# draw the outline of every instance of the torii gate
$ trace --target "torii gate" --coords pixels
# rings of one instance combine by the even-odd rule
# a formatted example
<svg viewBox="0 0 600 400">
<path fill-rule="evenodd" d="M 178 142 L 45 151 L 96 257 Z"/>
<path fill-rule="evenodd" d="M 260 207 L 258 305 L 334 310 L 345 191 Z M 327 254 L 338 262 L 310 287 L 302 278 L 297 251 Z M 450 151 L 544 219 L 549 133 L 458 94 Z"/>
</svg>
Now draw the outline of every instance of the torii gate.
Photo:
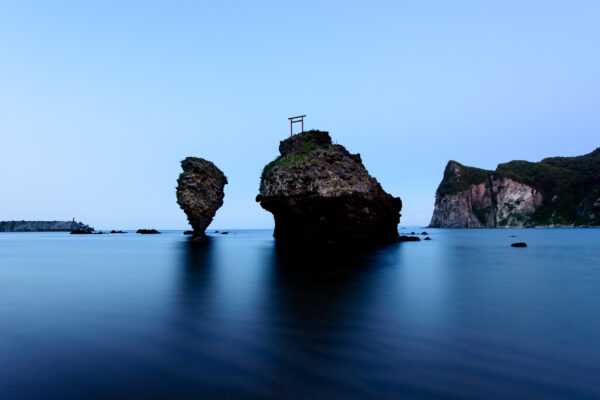
<svg viewBox="0 0 600 400">
<path fill-rule="evenodd" d="M 290 138 L 293 134 L 293 124 L 296 123 L 300 122 L 301 124 L 302 129 L 301 132 L 304 132 L 304 128 L 303 123 L 304 117 L 306 117 L 306 115 L 299 115 L 301 116 L 297 116 L 288 118 L 290 121 Z"/>
</svg>

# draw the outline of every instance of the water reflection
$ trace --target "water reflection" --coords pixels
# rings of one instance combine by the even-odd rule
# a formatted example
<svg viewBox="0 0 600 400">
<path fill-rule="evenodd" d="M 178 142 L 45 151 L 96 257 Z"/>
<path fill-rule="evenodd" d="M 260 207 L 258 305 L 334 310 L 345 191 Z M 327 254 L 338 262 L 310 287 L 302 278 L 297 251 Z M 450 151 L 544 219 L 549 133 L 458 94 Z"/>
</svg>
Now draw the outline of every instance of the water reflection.
<svg viewBox="0 0 600 400">
<path fill-rule="evenodd" d="M 271 237 L 250 235 L 241 240 L 234 237 L 218 237 L 205 247 L 182 243 L 175 305 L 169 329 L 185 352 L 177 361 L 185 360 L 187 379 L 215 396 L 224 397 L 238 396 L 310 398 L 421 397 L 465 396 L 474 393 L 484 394 L 490 386 L 502 396 L 509 396 L 519 378 L 531 383 L 520 387 L 523 394 L 579 393 L 568 386 L 556 388 L 548 378 L 561 369 L 549 367 L 561 361 L 572 365 L 581 354 L 572 345 L 569 353 L 553 356 L 551 342 L 544 338 L 533 339 L 530 334 L 543 335 L 537 327 L 572 319 L 557 306 L 545 311 L 549 316 L 535 315 L 510 299 L 526 299 L 540 284 L 548 294 L 548 282 L 535 282 L 531 285 L 517 284 L 524 271 L 518 257 L 527 257 L 526 253 L 507 253 L 505 248 L 481 239 L 481 243 L 466 244 L 449 241 L 401 244 L 370 248 L 313 247 L 296 248 L 277 246 Z M 529 361 L 529 369 L 508 379 L 501 377 L 509 371 L 518 371 L 523 357 L 529 360 L 543 360 L 547 361 Z M 542 292 L 528 299 L 529 306 L 549 304 Z M 543 262 L 524 258 L 523 262 L 536 263 L 535 273 L 542 277 Z M 518 291 L 510 297 L 502 295 L 508 288 Z M 594 368 L 590 362 L 585 376 L 593 376 Z M 580 326 L 579 331 L 585 334 L 589 329 Z M 504 261 L 511 256 L 509 268 Z"/>
<path fill-rule="evenodd" d="M 269 231 L 231 231 L 227 236 L 215 235 L 208 245 L 189 244 L 179 231 L 150 237 L 126 235 L 79 238 L 39 235 L 7 236 L 0 271 L 6 284 L 0 292 L 0 314 L 4 323 L 0 337 L 0 391 L 7 398 L 29 399 L 46 398 L 353 398 L 493 397 L 498 398 L 597 398 L 600 369 L 600 307 L 599 230 L 525 230 L 517 234 L 531 246 L 526 249 L 511 249 L 507 233 L 501 230 L 455 231 L 433 231 L 433 241 L 401 244 L 368 249 L 316 248 L 289 249 L 276 246 Z"/>
<path fill-rule="evenodd" d="M 354 398 L 367 396 L 371 390 L 364 367 L 386 361 L 374 351 L 387 338 L 378 336 L 377 332 L 388 323 L 386 307 L 385 275 L 380 272 L 395 263 L 395 253 L 390 246 L 361 249 L 318 247 L 300 249 L 278 246 L 271 239 L 245 247 L 241 241 L 219 240 L 205 246 L 182 244 L 184 254 L 173 328 L 180 331 L 194 325 L 194 343 L 189 347 L 195 360 L 203 359 L 202 373 L 212 377 L 203 382 L 219 394 L 238 394 L 241 386 L 247 394 L 262 396 L 285 396 L 304 397 L 334 395 Z M 224 385 L 218 385 L 220 374 L 228 379 Z M 240 386 L 233 385 L 232 380 L 240 380 Z"/>
<path fill-rule="evenodd" d="M 269 286 L 270 296 L 264 300 L 271 311 L 267 319 L 269 340 L 279 361 L 270 365 L 270 372 L 276 376 L 282 395 L 303 398 L 320 397 L 365 398 L 372 394 L 372 387 L 367 376 L 365 367 L 374 365 L 372 346 L 376 341 L 372 334 L 377 329 L 379 294 L 376 288 L 383 289 L 375 272 L 388 266 L 382 259 L 387 248 L 352 249 L 336 248 L 314 248 L 309 251 L 276 246 L 272 255 L 272 275 Z"/>
<path fill-rule="evenodd" d="M 215 274 L 216 260 L 215 248 L 210 242 L 206 243 L 196 243 L 189 241 L 178 243 L 179 251 L 176 253 L 181 259 L 178 267 L 181 271 L 179 294 L 177 300 L 184 309 L 191 307 L 187 312 L 193 312 L 193 306 L 198 304 L 203 300 L 209 300 L 207 291 L 210 291 L 211 285 L 211 278 Z"/>
</svg>

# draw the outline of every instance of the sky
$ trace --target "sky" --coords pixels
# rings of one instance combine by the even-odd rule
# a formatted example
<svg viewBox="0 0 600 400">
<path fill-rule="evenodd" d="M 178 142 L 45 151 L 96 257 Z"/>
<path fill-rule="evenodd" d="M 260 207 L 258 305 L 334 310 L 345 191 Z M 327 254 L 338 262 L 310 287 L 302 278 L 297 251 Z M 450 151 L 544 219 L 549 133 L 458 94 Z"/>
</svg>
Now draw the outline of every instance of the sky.
<svg viewBox="0 0 600 400">
<path fill-rule="evenodd" d="M 600 145 L 600 23 L 600 1 L 341 1 L 252 1 L 19 1 L 0 1 L 0 220 L 81 220 L 99 229 L 187 229 L 186 216 L 176 203 L 175 188 L 182 158 L 193 155 L 213 161 L 228 177 L 223 208 L 219 210 L 210 228 L 272 228 L 273 217 L 255 202 L 262 167 L 278 155 L 278 143 L 289 135 L 288 117 L 306 113 L 305 129 L 328 130 L 334 141 L 361 155 L 365 165 L 386 191 L 403 200 L 401 225 L 427 225 L 432 215 L 436 189 L 449 159 L 488 170 L 513 159 L 536 161 L 549 156 L 573 156 L 588 153 Z"/>
</svg>

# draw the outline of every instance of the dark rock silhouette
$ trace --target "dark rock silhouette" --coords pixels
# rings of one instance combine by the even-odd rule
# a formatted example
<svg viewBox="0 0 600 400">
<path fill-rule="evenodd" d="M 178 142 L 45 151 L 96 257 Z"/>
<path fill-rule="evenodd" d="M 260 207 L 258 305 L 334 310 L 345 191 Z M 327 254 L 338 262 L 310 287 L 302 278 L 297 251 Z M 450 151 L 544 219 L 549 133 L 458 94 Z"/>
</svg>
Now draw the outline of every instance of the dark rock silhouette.
<svg viewBox="0 0 600 400">
<path fill-rule="evenodd" d="M 201 240 L 205 238 L 205 230 L 212 221 L 217 211 L 223 204 L 224 192 L 224 187 L 227 183 L 227 179 L 221 170 L 220 170 L 211 162 L 200 158 L 192 157 L 188 157 L 180 163 L 184 172 L 179 175 L 177 189 L 177 202 L 186 214 L 189 222 L 193 229 L 193 239 Z"/>
<path fill-rule="evenodd" d="M 71 234 L 90 234 L 94 232 L 94 228 L 93 228 L 88 225 L 78 222 L 73 221 L 72 223 L 71 221 Z"/>
<path fill-rule="evenodd" d="M 386 242 L 396 241 L 398 234 L 397 226 L 400 220 L 401 200 L 386 193 L 376 179 L 369 175 L 362 162 L 359 154 L 351 154 L 342 145 L 332 144 L 329 133 L 320 131 L 308 131 L 291 137 L 281 142 L 279 148 L 281 154 L 277 159 L 265 166 L 261 177 L 260 192 L 256 199 L 262 207 L 273 214 L 275 221 L 274 235 L 278 240 L 291 241 L 353 241 Z"/>
<path fill-rule="evenodd" d="M 511 244 L 512 247 L 527 247 L 527 244 L 524 242 L 516 242 Z"/>
<path fill-rule="evenodd" d="M 397 240 L 400 242 L 405 242 L 418 241 L 422 240 L 418 237 L 416 236 L 412 236 L 400 235 Z"/>
<path fill-rule="evenodd" d="M 135 232 L 137 233 L 142 234 L 160 234 L 160 232 L 155 229 L 139 229 Z"/>
<path fill-rule="evenodd" d="M 72 234 L 90 234 L 94 233 L 92 231 L 84 230 L 73 230 L 69 233 Z"/>
</svg>

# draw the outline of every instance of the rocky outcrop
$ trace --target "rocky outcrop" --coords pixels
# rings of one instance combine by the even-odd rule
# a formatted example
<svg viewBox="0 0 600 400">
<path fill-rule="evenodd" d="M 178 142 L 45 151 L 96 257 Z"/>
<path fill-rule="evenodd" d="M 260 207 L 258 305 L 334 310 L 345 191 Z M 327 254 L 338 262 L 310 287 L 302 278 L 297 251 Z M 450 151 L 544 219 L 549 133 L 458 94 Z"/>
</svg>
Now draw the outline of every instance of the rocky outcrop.
<svg viewBox="0 0 600 400">
<path fill-rule="evenodd" d="M 177 197 L 177 202 L 186 214 L 189 222 L 193 229 L 193 239 L 201 239 L 205 237 L 205 230 L 212 221 L 217 211 L 223 204 L 224 192 L 224 187 L 227 183 L 227 179 L 221 170 L 220 170 L 211 162 L 200 158 L 192 157 L 188 157 L 181 162 L 182 168 L 184 172 L 180 174 L 176 191 Z"/>
<path fill-rule="evenodd" d="M 527 244 L 524 242 L 516 242 L 511 244 L 511 247 L 527 247 Z"/>
<path fill-rule="evenodd" d="M 600 208 L 598 203 L 600 196 L 600 151 L 599 149 L 587 155 L 576 157 L 559 157 L 545 159 L 538 163 L 515 161 L 499 165 L 495 172 L 464 166 L 454 160 L 448 163 L 444 172 L 444 177 L 436 193 L 435 209 L 429 226 L 447 228 L 484 227 L 571 226 L 600 225 Z"/>
<path fill-rule="evenodd" d="M 531 219 L 536 208 L 542 204 L 543 198 L 542 194 L 534 188 L 495 173 L 464 166 L 454 161 L 450 161 L 445 170 L 443 184 L 448 185 L 460 186 L 461 181 L 467 179 L 471 181 L 465 190 L 444 192 L 438 190 L 433 216 L 430 225 L 432 227 L 458 228 L 507 227 L 525 226 L 531 223 Z"/>
<path fill-rule="evenodd" d="M 407 242 L 418 241 L 422 240 L 418 237 L 416 236 L 412 236 L 401 235 L 398 239 L 399 242 Z"/>
<path fill-rule="evenodd" d="M 155 229 L 138 229 L 136 232 L 136 233 L 141 234 L 160 234 L 160 232 Z"/>
<path fill-rule="evenodd" d="M 79 232 L 90 232 L 94 231 L 94 228 L 80 222 L 72 221 L 0 221 L 0 232 L 70 232 L 74 231 Z"/>
<path fill-rule="evenodd" d="M 371 177 L 363 165 L 359 154 L 351 154 L 342 145 L 332 144 L 329 133 L 320 131 L 308 131 L 291 137 L 281 142 L 279 148 L 281 154 L 277 159 L 265 166 L 261 178 L 259 193 L 256 199 L 262 207 L 273 214 L 275 222 L 274 236 L 279 240 L 288 241 L 321 241 L 325 242 L 354 241 L 384 242 L 398 240 L 397 226 L 400 220 L 401 200 L 386 193 L 376 179 Z"/>
</svg>

